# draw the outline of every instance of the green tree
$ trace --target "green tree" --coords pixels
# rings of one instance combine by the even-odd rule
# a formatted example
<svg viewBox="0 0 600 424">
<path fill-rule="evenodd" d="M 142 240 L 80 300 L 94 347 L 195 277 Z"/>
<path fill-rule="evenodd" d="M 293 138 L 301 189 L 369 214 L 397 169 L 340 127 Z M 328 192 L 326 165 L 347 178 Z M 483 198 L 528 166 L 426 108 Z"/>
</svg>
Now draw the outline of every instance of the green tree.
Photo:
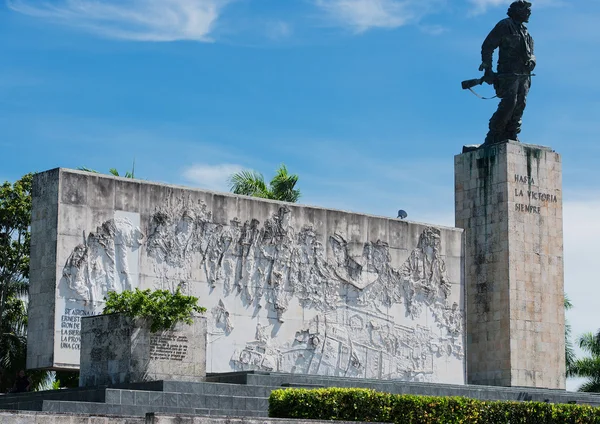
<svg viewBox="0 0 600 424">
<path fill-rule="evenodd" d="M 589 355 L 575 360 L 570 369 L 570 376 L 587 378 L 587 381 L 577 390 L 583 392 L 600 392 L 600 330 L 595 334 L 589 332 L 580 336 L 578 341 L 580 348 Z"/>
<path fill-rule="evenodd" d="M 299 177 L 295 174 L 289 174 L 286 166 L 283 164 L 277 169 L 276 174 L 270 182 L 268 187 L 262 174 L 256 171 L 248 170 L 244 170 L 234 174 L 229 179 L 232 193 L 288 202 L 297 202 L 301 195 L 300 190 L 295 188 Z"/>
<path fill-rule="evenodd" d="M 31 219 L 31 193 L 33 174 L 29 173 L 14 183 L 6 182 L 0 186 L 0 369 L 2 373 L 0 384 L 0 393 L 12 386 L 17 371 L 25 368 L 26 357 L 27 297 L 29 286 L 30 223 Z M 39 386 L 48 376 L 48 372 L 35 372 L 29 373 L 34 383 L 34 388 Z"/>
<path fill-rule="evenodd" d="M 571 375 L 571 369 L 576 359 L 573 344 L 571 339 L 572 333 L 572 329 L 570 324 L 565 318 L 565 353 L 566 371 L 566 375 L 569 376 Z M 564 299 L 564 307 L 565 311 L 571 310 L 573 306 L 569 298 L 565 292 Z"/>
</svg>

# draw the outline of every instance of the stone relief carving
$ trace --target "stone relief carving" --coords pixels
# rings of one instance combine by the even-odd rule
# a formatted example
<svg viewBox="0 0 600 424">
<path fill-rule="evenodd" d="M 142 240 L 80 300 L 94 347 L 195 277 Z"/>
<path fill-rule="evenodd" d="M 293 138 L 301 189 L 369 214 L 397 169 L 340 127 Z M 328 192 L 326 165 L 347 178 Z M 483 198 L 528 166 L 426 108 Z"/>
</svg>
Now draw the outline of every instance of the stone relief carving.
<svg viewBox="0 0 600 424">
<path fill-rule="evenodd" d="M 278 344 L 265 335 L 264 328 L 257 329 L 256 339 L 247 343 L 246 347 L 235 352 L 232 359 L 236 370 L 258 370 L 383 379 L 398 379 L 416 381 L 434 381 L 434 356 L 443 357 L 453 353 L 453 343 L 448 340 L 435 338 L 430 329 L 420 326 L 413 328 L 393 324 L 386 316 L 356 308 L 338 308 L 340 309 L 319 315 L 309 323 L 308 327 L 297 332 L 295 339 L 284 344 Z"/>
<path fill-rule="evenodd" d="M 233 331 L 234 327 L 232 318 L 229 312 L 226 308 L 224 303 L 222 299 L 220 299 L 218 305 L 211 310 L 212 316 L 211 324 L 212 324 L 211 333 L 214 334 L 223 333 L 221 334 L 229 335 Z"/>
<path fill-rule="evenodd" d="M 60 285 L 62 289 L 67 291 L 66 298 L 94 302 L 102 301 L 107 292 L 129 290 L 133 289 L 132 277 L 127 256 L 129 250 L 138 248 L 144 243 L 144 234 L 126 218 L 116 218 L 107 221 L 97 228 L 95 232 L 90 232 L 82 244 L 76 246 L 63 269 L 63 280 L 67 283 Z"/>
<path fill-rule="evenodd" d="M 399 268 L 393 268 L 389 245 L 379 240 L 358 245 L 347 241 L 343 234 L 336 233 L 323 238 L 312 226 L 296 227 L 291 209 L 284 205 L 262 224 L 255 218 L 242 222 L 234 217 L 227 226 L 215 222 L 206 204 L 173 197 L 152 215 L 147 225 L 148 235 L 142 254 L 149 258 L 158 281 L 156 288 L 173 289 L 206 280 L 215 294 L 222 297 L 209 316 L 210 334 L 226 338 L 235 330 L 233 319 L 222 300 L 232 295 L 247 308 L 259 310 L 265 307 L 273 318 L 267 325 L 257 324 L 255 338 L 233 353 L 229 364 L 233 370 L 268 370 L 377 378 L 399 378 L 407 380 L 434 381 L 435 358 L 448 357 L 463 359 L 463 315 L 457 303 L 449 303 L 451 287 L 440 250 L 440 231 L 429 226 L 420 236 L 418 244 Z M 85 244 L 76 247 L 66 263 L 63 273 L 71 288 L 82 296 L 97 299 L 107 291 L 131 288 L 126 265 L 122 265 L 120 246 L 139 246 L 145 240 L 141 230 L 122 220 L 109 220 L 90 236 Z M 291 300 L 317 315 L 303 328 L 296 328 L 296 337 L 289 341 L 271 337 L 284 322 Z M 387 311 L 392 307 L 403 311 L 408 320 L 418 320 L 427 310 L 438 328 L 416 325 L 409 327 L 396 324 Z"/>
</svg>

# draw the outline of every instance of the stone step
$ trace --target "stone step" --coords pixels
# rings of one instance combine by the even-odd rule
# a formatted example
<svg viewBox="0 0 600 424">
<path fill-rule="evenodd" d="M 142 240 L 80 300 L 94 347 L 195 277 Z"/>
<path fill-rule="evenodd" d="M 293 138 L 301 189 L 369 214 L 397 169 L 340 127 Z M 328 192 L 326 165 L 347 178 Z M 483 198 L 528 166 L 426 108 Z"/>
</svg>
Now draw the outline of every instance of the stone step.
<svg viewBox="0 0 600 424">
<path fill-rule="evenodd" d="M 0 404 L 0 410 L 13 410 L 36 411 L 42 411 L 42 406 L 43 400 L 22 400 L 24 401 L 11 403 L 8 402 Z"/>
<path fill-rule="evenodd" d="M 164 381 L 162 392 L 169 392 L 204 394 L 229 395 L 238 396 L 267 397 L 275 387 L 257 384 L 251 386 L 244 384 L 219 383 L 209 382 L 186 382 Z"/>
<path fill-rule="evenodd" d="M 98 388 L 81 388 L 54 390 L 20 393 L 8 394 L 0 396 L 0 409 L 6 409 L 3 405 L 8 404 L 40 400 L 72 400 L 96 402 L 102 402 L 105 398 L 105 388 L 102 387 Z"/>
<path fill-rule="evenodd" d="M 147 413 L 154 412 L 180 414 L 208 415 L 215 416 L 243 417 L 247 416 L 260 417 L 267 417 L 268 413 L 264 410 L 254 410 L 230 409 L 203 407 L 197 408 L 189 406 L 188 407 L 170 406 L 148 405 L 125 405 L 85 402 L 55 401 L 44 401 L 42 411 L 46 412 L 88 414 L 97 415 L 143 416 Z"/>
<path fill-rule="evenodd" d="M 268 410 L 268 397 L 256 397 L 243 394 L 242 396 L 235 396 L 228 394 L 201 394 L 174 392 L 130 391 L 107 389 L 105 404 L 120 405 L 129 405 L 144 406 L 149 405 L 175 407 L 242 410 L 246 409 L 251 410 Z"/>
<path fill-rule="evenodd" d="M 398 394 L 408 394 L 428 396 L 453 396 L 468 397 L 483 400 L 498 400 L 551 402 L 556 403 L 571 403 L 588 404 L 594 406 L 600 406 L 600 395 L 576 392 L 568 392 L 560 390 L 541 389 L 522 387 L 507 387 L 464 385 L 457 385 L 430 383 L 409 382 L 393 380 L 375 380 L 311 375 L 268 373 L 250 373 L 245 376 L 247 386 L 254 386 L 278 388 L 307 386 L 307 388 L 324 387 L 345 387 L 368 388 L 383 392 Z"/>
</svg>

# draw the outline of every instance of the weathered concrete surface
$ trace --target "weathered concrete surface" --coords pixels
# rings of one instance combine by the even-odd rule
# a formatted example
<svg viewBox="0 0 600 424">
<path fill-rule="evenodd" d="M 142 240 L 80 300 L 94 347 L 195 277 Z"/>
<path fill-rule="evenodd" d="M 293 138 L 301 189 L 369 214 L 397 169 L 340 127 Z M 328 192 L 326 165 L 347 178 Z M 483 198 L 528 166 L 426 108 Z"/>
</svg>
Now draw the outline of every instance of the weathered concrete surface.
<svg viewBox="0 0 600 424">
<path fill-rule="evenodd" d="M 144 424 L 148 422 L 145 417 L 102 416 L 97 416 L 86 414 L 68 414 L 22 411 L 0 411 L 0 423 L 5 424 Z M 151 424 L 155 418 L 151 416 L 147 418 Z"/>
<path fill-rule="evenodd" d="M 561 164 L 560 156 L 549 149 L 510 142 L 457 155 L 455 159 L 456 209 L 456 226 L 466 230 L 467 322 L 468 334 L 467 349 L 468 383 L 475 384 L 553 388 L 565 389 L 563 279 L 563 246 Z"/>
<path fill-rule="evenodd" d="M 306 424 L 310 423 L 319 424 L 332 423 L 330 421 L 295 419 L 263 418 L 233 417 L 217 417 L 195 416 L 160 414 L 146 414 L 146 424 L 234 424 Z M 336 421 L 336 424 L 356 424 L 362 422 L 352 421 Z"/>
<path fill-rule="evenodd" d="M 120 314 L 83 317 L 81 324 L 80 387 L 89 386 L 112 385 L 124 383 L 134 383 L 148 381 L 203 381 L 206 374 L 206 343 L 207 331 L 205 318 L 194 318 L 194 324 L 179 323 L 171 330 L 151 333 L 149 323 L 142 319 L 133 319 Z"/>
<path fill-rule="evenodd" d="M 49 243 L 57 249 L 32 255 L 32 270 L 45 265 L 50 271 L 46 280 L 32 278 L 32 305 L 44 305 L 44 315 L 33 309 L 29 327 L 35 329 L 54 316 L 54 333 L 29 333 L 47 341 L 29 355 L 28 367 L 79 368 L 80 317 L 100 313 L 106 292 L 134 288 L 181 289 L 197 297 L 208 310 L 207 372 L 255 370 L 464 384 L 464 291 L 462 230 L 271 201 L 62 169 L 36 175 L 35 185 L 49 184 L 57 189 L 50 195 L 34 199 L 36 217 L 42 208 L 57 210 L 58 218 L 43 228 L 35 227 L 32 236 L 34 244 Z M 40 293 L 39 283 L 52 289 Z"/>
<path fill-rule="evenodd" d="M 284 419 L 268 418 L 253 418 L 229 416 L 225 417 L 192 416 L 188 415 L 160 414 L 149 413 L 144 417 L 126 417 L 113 415 L 107 416 L 100 416 L 85 414 L 68 414 L 18 411 L 10 412 L 6 412 L 0 411 L 0 422 L 4 424 L 309 424 L 321 424 L 330 423 L 330 421 Z M 344 424 L 349 424 L 349 422 L 341 421 L 335 423 Z M 360 422 L 352 422 L 352 424 L 360 424 Z"/>
</svg>

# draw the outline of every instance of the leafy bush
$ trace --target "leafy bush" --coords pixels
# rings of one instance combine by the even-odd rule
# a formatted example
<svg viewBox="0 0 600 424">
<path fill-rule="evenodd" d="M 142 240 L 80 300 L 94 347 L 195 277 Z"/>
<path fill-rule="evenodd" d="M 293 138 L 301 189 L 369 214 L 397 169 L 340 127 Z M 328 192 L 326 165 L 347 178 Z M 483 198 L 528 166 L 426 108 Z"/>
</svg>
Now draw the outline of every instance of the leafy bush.
<svg viewBox="0 0 600 424">
<path fill-rule="evenodd" d="M 151 323 L 151 332 L 171 329 L 176 323 L 181 322 L 188 324 L 192 324 L 192 318 L 194 313 L 202 313 L 206 312 L 206 308 L 197 305 L 198 298 L 181 294 L 179 289 L 174 293 L 167 290 L 157 290 L 153 292 L 149 289 L 142 291 L 136 288 L 135 291 L 124 291 L 120 293 L 113 292 L 109 292 L 105 298 L 106 304 L 103 310 L 103 314 L 121 313 L 133 318 L 147 318 Z"/>
<path fill-rule="evenodd" d="M 272 391 L 269 401 L 269 417 L 374 422 L 391 422 L 401 424 L 432 424 L 436 423 L 455 424 L 505 424 L 525 423 L 529 424 L 600 423 L 600 409 L 582 405 L 554 404 L 534 402 L 484 401 L 459 397 L 436 397 L 388 394 L 366 389 L 327 388 L 314 390 L 300 389 L 283 389 Z"/>
</svg>

